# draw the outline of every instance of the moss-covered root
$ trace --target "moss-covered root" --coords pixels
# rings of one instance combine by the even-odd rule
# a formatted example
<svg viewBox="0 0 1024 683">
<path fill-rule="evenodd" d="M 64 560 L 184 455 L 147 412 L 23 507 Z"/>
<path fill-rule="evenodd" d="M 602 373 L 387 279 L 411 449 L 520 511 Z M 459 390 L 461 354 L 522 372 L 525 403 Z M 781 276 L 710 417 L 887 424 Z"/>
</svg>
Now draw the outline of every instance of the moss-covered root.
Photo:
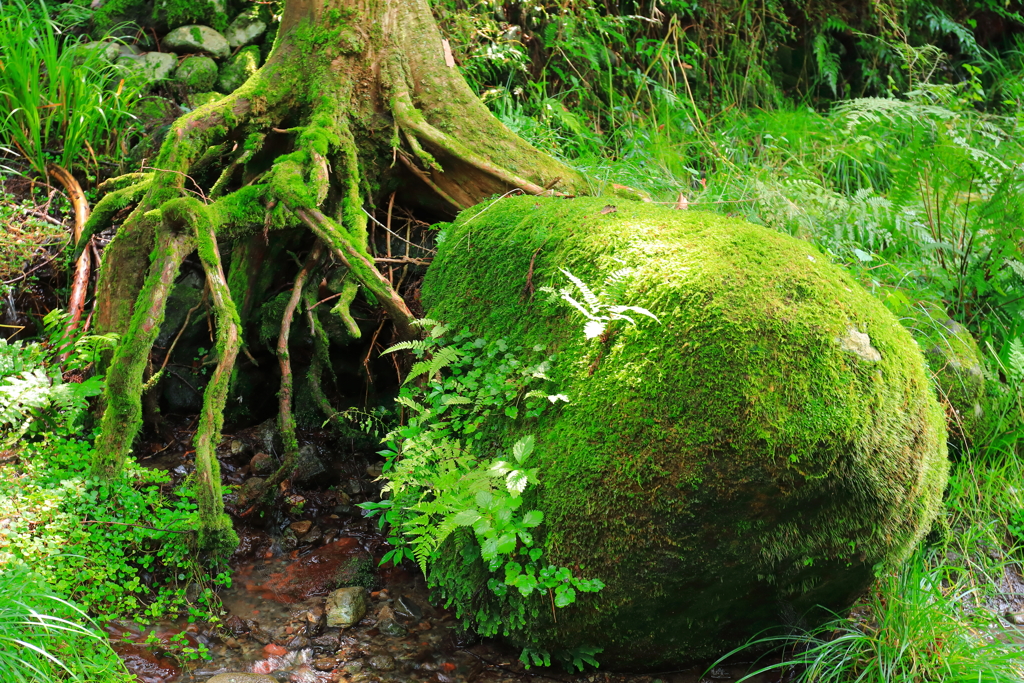
<svg viewBox="0 0 1024 683">
<path fill-rule="evenodd" d="M 415 318 L 404 301 L 391 285 L 362 250 L 356 248 L 346 236 L 343 230 L 329 218 L 317 210 L 289 207 L 323 241 L 330 246 L 333 253 L 365 287 L 373 293 L 387 313 L 395 326 L 397 335 L 404 340 L 416 338 L 417 333 L 413 326 Z"/>
<path fill-rule="evenodd" d="M 196 469 L 196 488 L 200 517 L 199 542 L 200 548 L 224 560 L 237 548 L 238 538 L 233 529 L 231 520 L 224 512 L 219 465 L 215 451 L 223 424 L 223 415 L 233 368 L 242 343 L 238 316 L 224 273 L 213 227 L 207 219 L 204 224 L 196 225 L 196 236 L 199 254 L 206 274 L 217 321 L 217 340 L 218 364 L 205 390 L 202 410 L 195 439 Z M 201 215 L 202 207 L 198 206 L 195 212 Z"/>
<path fill-rule="evenodd" d="M 96 442 L 93 465 L 94 474 L 103 478 L 114 476 L 122 467 L 142 422 L 142 381 L 152 347 L 164 318 L 166 302 L 182 262 L 193 249 L 193 240 L 190 234 L 164 230 L 159 233 L 156 246 L 152 254 L 151 265 L 141 290 L 127 331 L 116 348 L 107 376 L 105 396 L 106 404 L 101 423 L 101 432 Z"/>
<path fill-rule="evenodd" d="M 292 409 L 293 405 L 293 375 L 290 361 L 289 344 L 291 324 L 295 313 L 302 298 L 304 288 L 311 272 L 315 269 L 324 252 L 323 244 L 319 240 L 308 256 L 302 268 L 296 277 L 291 295 L 283 313 L 277 345 L 277 352 L 281 375 L 281 381 L 279 393 L 279 426 L 283 442 L 284 454 L 281 466 L 263 484 L 253 495 L 253 500 L 257 499 L 290 476 L 298 460 L 298 445 L 295 422 Z"/>
</svg>

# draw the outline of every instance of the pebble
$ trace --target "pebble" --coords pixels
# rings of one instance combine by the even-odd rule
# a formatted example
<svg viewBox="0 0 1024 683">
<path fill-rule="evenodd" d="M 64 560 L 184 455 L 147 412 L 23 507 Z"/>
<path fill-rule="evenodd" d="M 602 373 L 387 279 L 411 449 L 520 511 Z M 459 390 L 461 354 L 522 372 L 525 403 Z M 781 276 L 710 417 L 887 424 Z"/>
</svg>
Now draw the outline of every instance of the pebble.
<svg viewBox="0 0 1024 683">
<path fill-rule="evenodd" d="M 372 668 L 379 671 L 390 671 L 395 669 L 395 661 L 393 657 L 389 655 L 376 655 L 370 658 L 369 663 Z"/>
<path fill-rule="evenodd" d="M 349 627 L 359 622 L 365 616 L 367 609 L 366 591 L 363 587 L 356 586 L 339 589 L 331 592 L 327 599 L 327 627 Z"/>
<path fill-rule="evenodd" d="M 318 659 L 313 662 L 313 668 L 314 668 L 320 671 L 329 671 L 334 669 L 337 660 L 327 657 Z"/>
<path fill-rule="evenodd" d="M 282 646 L 278 645 L 274 643 L 270 643 L 265 645 L 263 649 L 267 654 L 275 656 L 282 656 L 288 653 L 288 649 Z"/>
<path fill-rule="evenodd" d="M 313 522 L 309 520 L 301 520 L 303 521 L 292 522 L 289 526 L 297 535 L 301 536 L 307 534 L 313 526 Z"/>
<path fill-rule="evenodd" d="M 1009 612 L 1009 611 L 1004 614 L 1004 618 L 1011 624 L 1016 625 L 1024 625 L 1024 612 Z"/>
<path fill-rule="evenodd" d="M 207 681 L 207 683 L 279 683 L 276 679 L 266 675 L 249 673 L 223 673 L 214 676 Z"/>
</svg>

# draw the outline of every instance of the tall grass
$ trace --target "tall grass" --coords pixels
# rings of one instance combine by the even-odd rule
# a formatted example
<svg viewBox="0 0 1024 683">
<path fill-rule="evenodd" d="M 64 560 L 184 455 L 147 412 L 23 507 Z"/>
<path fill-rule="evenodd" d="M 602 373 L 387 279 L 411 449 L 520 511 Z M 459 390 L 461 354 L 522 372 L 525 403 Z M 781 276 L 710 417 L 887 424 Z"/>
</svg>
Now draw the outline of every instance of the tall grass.
<svg viewBox="0 0 1024 683">
<path fill-rule="evenodd" d="M 110 647 L 105 636 L 78 607 L 52 593 L 43 582 L 23 565 L 7 565 L 0 572 L 0 672 L 5 683 L 53 683 L 59 681 L 86 683 L 129 683 L 135 680 L 126 670 L 123 664 Z"/>
<path fill-rule="evenodd" d="M 45 175 L 47 162 L 54 161 L 65 168 L 97 162 L 97 155 L 116 149 L 121 133 L 130 122 L 129 108 L 139 92 L 136 85 L 124 77 L 122 70 L 107 61 L 99 49 L 83 49 L 77 37 L 63 34 L 60 27 L 49 18 L 44 5 L 33 6 L 24 0 L 8 0 L 0 5 L 0 115 L 0 147 L 23 156 L 36 174 Z"/>
</svg>

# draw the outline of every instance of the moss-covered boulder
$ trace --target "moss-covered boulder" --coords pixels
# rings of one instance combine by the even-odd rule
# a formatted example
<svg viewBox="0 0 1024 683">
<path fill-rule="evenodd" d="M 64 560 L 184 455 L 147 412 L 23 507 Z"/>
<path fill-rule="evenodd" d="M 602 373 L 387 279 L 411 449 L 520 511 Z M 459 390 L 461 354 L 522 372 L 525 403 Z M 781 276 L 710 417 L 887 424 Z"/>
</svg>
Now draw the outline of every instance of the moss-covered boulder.
<svg viewBox="0 0 1024 683">
<path fill-rule="evenodd" d="M 190 56 L 181 61 L 174 74 L 175 81 L 190 92 L 209 92 L 214 86 L 218 77 L 218 67 L 214 60 L 205 56 Z"/>
<path fill-rule="evenodd" d="M 941 306 L 924 302 L 914 307 L 902 321 L 918 342 L 933 376 L 941 403 L 947 406 L 947 424 L 951 442 L 961 449 L 973 443 L 982 422 L 984 414 L 985 381 L 980 350 L 970 332 L 948 316 Z"/>
<path fill-rule="evenodd" d="M 537 345 L 559 355 L 552 375 L 571 403 L 536 420 L 491 428 L 508 437 L 535 434 L 541 484 L 530 504 L 544 511 L 543 560 L 608 584 L 601 593 L 582 595 L 553 619 L 547 596 L 522 599 L 513 589 L 502 599 L 485 589 L 488 570 L 459 547 L 466 539 L 452 541 L 429 577 L 467 615 L 480 608 L 501 611 L 512 641 L 557 650 L 589 645 L 605 648 L 599 659 L 610 668 L 656 669 L 719 654 L 766 627 L 820 618 L 816 605 L 842 610 L 867 587 L 881 567 L 901 561 L 929 526 L 938 509 L 947 474 L 944 421 L 920 352 L 907 330 L 850 277 L 809 244 L 740 220 L 625 201 L 522 197 L 468 209 L 443 234 L 422 295 L 430 317 L 529 347 Z M 536 288 L 568 285 L 561 267 L 595 287 L 624 267 L 634 269 L 617 299 L 652 311 L 660 321 L 637 315 L 635 327 L 616 321 L 595 339 L 584 338 L 582 316 L 565 307 L 546 303 Z"/>
</svg>

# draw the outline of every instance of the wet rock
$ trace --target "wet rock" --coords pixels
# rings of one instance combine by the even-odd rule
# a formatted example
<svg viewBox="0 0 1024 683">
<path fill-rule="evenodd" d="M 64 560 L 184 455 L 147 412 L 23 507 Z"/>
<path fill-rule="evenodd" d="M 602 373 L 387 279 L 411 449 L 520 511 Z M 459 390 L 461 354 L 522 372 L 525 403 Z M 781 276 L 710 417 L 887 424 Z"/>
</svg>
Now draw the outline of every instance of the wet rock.
<svg viewBox="0 0 1024 683">
<path fill-rule="evenodd" d="M 190 56 L 181 61 L 174 73 L 174 80 L 191 92 L 202 92 L 211 90 L 217 79 L 218 69 L 216 64 L 211 58 L 204 56 Z"/>
<path fill-rule="evenodd" d="M 332 671 L 336 665 L 337 659 L 326 657 L 324 658 L 320 658 L 314 661 L 312 667 L 320 671 Z"/>
<path fill-rule="evenodd" d="M 232 92 L 240 86 L 258 70 L 260 63 L 260 52 L 257 46 L 249 46 L 241 50 L 228 61 L 221 66 L 218 79 L 218 89 L 227 93 Z"/>
<path fill-rule="evenodd" d="M 341 646 L 340 639 L 340 633 L 336 632 L 329 632 L 313 638 L 312 643 L 318 649 L 333 652 L 337 650 Z"/>
<path fill-rule="evenodd" d="M 362 492 L 362 486 L 361 482 L 357 479 L 353 478 L 348 480 L 345 484 L 346 489 L 350 495 L 357 495 Z"/>
<path fill-rule="evenodd" d="M 282 656 L 288 653 L 288 649 L 283 646 L 279 645 L 275 643 L 268 643 L 263 647 L 263 651 L 269 655 L 276 656 Z"/>
<path fill-rule="evenodd" d="M 357 539 L 348 536 L 328 545 L 323 546 L 287 565 L 284 571 L 271 574 L 261 583 L 246 583 L 246 588 L 251 591 L 260 593 L 264 598 L 286 603 L 298 602 L 311 596 L 326 595 L 338 585 L 336 577 L 340 567 L 356 558 L 372 563 L 372 559 L 362 550 Z"/>
<path fill-rule="evenodd" d="M 389 655 L 376 655 L 370 658 L 369 663 L 372 668 L 379 671 L 391 671 L 395 669 L 395 659 Z"/>
<path fill-rule="evenodd" d="M 260 477 L 252 477 L 246 480 L 239 491 L 238 498 L 240 504 L 245 505 L 249 504 L 257 495 L 265 480 Z"/>
<path fill-rule="evenodd" d="M 232 439 L 227 446 L 227 454 L 233 457 L 240 457 L 245 455 L 252 450 L 250 445 L 239 439 Z"/>
<path fill-rule="evenodd" d="M 378 621 L 376 628 L 383 634 L 390 637 L 403 637 L 408 634 L 408 630 L 403 626 L 399 624 L 392 618 L 388 618 Z"/>
<path fill-rule="evenodd" d="M 299 484 L 310 481 L 327 470 L 317 455 L 316 448 L 311 444 L 305 444 L 300 448 L 296 465 L 291 477 L 292 482 Z"/>
<path fill-rule="evenodd" d="M 316 672 L 306 665 L 303 665 L 290 675 L 288 679 L 290 683 L 321 683 L 322 679 Z"/>
<path fill-rule="evenodd" d="M 131 71 L 145 82 L 147 86 L 151 86 L 170 77 L 177 64 L 177 60 L 173 55 L 159 52 L 149 52 L 139 56 L 122 55 L 117 59 L 117 64 Z"/>
<path fill-rule="evenodd" d="M 290 524 L 289 528 L 294 531 L 297 535 L 301 536 L 307 534 L 313 526 L 313 522 L 309 520 L 302 520 Z"/>
<path fill-rule="evenodd" d="M 253 640 L 260 644 L 265 646 L 271 644 L 273 640 L 272 635 L 267 631 L 257 626 L 251 630 L 250 629 L 249 635 Z"/>
<path fill-rule="evenodd" d="M 360 661 L 351 661 L 346 663 L 343 667 L 344 671 L 350 674 L 354 674 L 359 673 L 363 670 L 364 664 Z"/>
<path fill-rule="evenodd" d="M 378 581 L 376 573 L 376 567 L 372 559 L 365 555 L 357 555 L 350 558 L 340 565 L 335 577 L 335 587 L 359 586 L 371 590 L 377 587 Z"/>
<path fill-rule="evenodd" d="M 243 526 L 238 526 L 236 530 L 239 536 L 239 543 L 231 559 L 236 562 L 240 560 L 263 558 L 271 549 L 273 542 L 269 535 L 264 531 Z"/>
<path fill-rule="evenodd" d="M 135 676 L 139 683 L 167 683 L 178 678 L 181 674 L 180 670 L 171 660 L 157 655 L 140 645 L 123 643 L 113 645 L 115 651 L 122 660 L 130 673 Z"/>
<path fill-rule="evenodd" d="M 413 620 L 419 620 L 423 618 L 423 613 L 419 606 L 410 598 L 406 596 L 399 596 L 396 603 L 395 611 L 399 616 L 403 616 Z"/>
<path fill-rule="evenodd" d="M 278 683 L 277 679 L 266 675 L 250 673 L 223 673 L 210 678 L 206 683 Z"/>
<path fill-rule="evenodd" d="M 301 537 L 300 541 L 305 544 L 315 544 L 321 540 L 324 536 L 323 532 L 318 526 L 313 526 L 310 531 Z"/>
<path fill-rule="evenodd" d="M 311 638 L 318 636 L 322 633 L 326 623 L 326 613 L 323 607 L 318 606 L 305 611 L 300 615 L 300 619 L 304 624 L 304 635 Z"/>
<path fill-rule="evenodd" d="M 163 46 L 177 53 L 207 52 L 217 58 L 226 58 L 230 53 L 230 47 L 225 37 L 210 27 L 198 25 L 187 25 L 174 29 L 163 38 Z"/>
<path fill-rule="evenodd" d="M 372 479 L 376 479 L 382 476 L 383 472 L 383 464 L 379 463 L 374 463 L 367 466 L 365 470 L 368 476 Z"/>
<path fill-rule="evenodd" d="M 285 646 L 287 649 L 292 651 L 305 649 L 311 647 L 311 642 L 309 638 L 301 635 L 297 635 L 292 637 Z"/>
<path fill-rule="evenodd" d="M 259 475 L 270 475 L 277 467 L 277 463 L 274 457 L 264 452 L 257 452 L 251 459 L 249 464 L 251 473 Z"/>
<path fill-rule="evenodd" d="M 298 540 L 297 536 L 291 528 L 285 530 L 280 539 L 281 547 L 286 550 L 290 550 L 295 549 L 298 545 Z"/>
<path fill-rule="evenodd" d="M 252 44 L 266 32 L 267 24 L 260 18 L 258 10 L 250 9 L 240 14 L 232 20 L 225 32 L 225 36 L 231 48 Z"/>
<path fill-rule="evenodd" d="M 276 417 L 272 417 L 257 425 L 253 430 L 253 435 L 261 446 L 262 450 L 271 453 L 279 453 L 283 451 L 283 445 Z"/>
<path fill-rule="evenodd" d="M 366 590 L 361 587 L 349 587 L 336 590 L 330 593 L 327 600 L 327 612 L 326 621 L 328 626 L 335 627 L 349 627 L 359 622 L 367 612 Z"/>
</svg>

